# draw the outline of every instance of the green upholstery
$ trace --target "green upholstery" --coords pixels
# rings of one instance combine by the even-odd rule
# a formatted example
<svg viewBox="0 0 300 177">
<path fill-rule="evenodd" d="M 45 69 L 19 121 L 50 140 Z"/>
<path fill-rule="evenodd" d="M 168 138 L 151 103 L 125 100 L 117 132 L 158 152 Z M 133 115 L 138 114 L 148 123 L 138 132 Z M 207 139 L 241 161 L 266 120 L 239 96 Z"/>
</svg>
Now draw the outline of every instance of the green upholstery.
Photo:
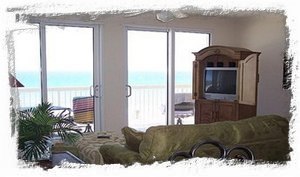
<svg viewBox="0 0 300 177">
<path fill-rule="evenodd" d="M 125 138 L 126 144 L 128 148 L 128 149 L 132 150 L 136 152 L 139 152 L 139 146 L 141 142 L 143 139 L 144 132 L 140 132 L 132 128 L 128 127 L 123 127 L 125 128 L 121 128 L 123 129 L 121 130 Z"/>
<path fill-rule="evenodd" d="M 269 115 L 267 116 L 259 116 L 237 121 L 227 121 L 208 124 L 186 125 L 156 126 L 148 128 L 144 134 L 142 140 L 139 145 L 139 151 L 133 151 L 124 146 L 107 144 L 100 147 L 100 151 L 104 159 L 104 163 L 112 163 L 131 164 L 135 162 L 147 163 L 151 163 L 155 161 L 165 161 L 169 158 L 171 154 L 177 151 L 189 151 L 193 145 L 201 141 L 210 139 L 218 141 L 227 147 L 231 147 L 235 145 L 240 145 L 249 147 L 254 153 L 257 160 L 272 161 L 281 161 L 288 160 L 289 147 L 288 138 L 289 123 L 286 119 L 275 115 Z M 214 151 L 209 148 L 204 148 L 199 154 L 206 156 L 215 156 Z M 135 142 L 138 144 L 139 141 Z"/>
<path fill-rule="evenodd" d="M 132 151 L 120 144 L 114 144 L 110 145 L 104 145 L 99 149 L 101 149 L 101 153 L 103 157 L 103 159 L 106 164 L 110 164 L 114 163 L 131 165 L 132 164 L 136 162 L 142 162 L 141 158 L 138 152 Z"/>
<path fill-rule="evenodd" d="M 125 140 L 124 137 L 111 131 L 95 131 L 97 132 L 92 132 L 86 133 L 76 141 L 75 146 L 78 151 L 78 157 L 84 161 L 89 164 L 104 164 L 104 163 L 102 155 L 99 150 L 100 147 L 106 144 L 112 145 L 113 144 L 125 144 Z M 108 136 L 111 138 L 99 138 L 99 136 Z"/>
</svg>

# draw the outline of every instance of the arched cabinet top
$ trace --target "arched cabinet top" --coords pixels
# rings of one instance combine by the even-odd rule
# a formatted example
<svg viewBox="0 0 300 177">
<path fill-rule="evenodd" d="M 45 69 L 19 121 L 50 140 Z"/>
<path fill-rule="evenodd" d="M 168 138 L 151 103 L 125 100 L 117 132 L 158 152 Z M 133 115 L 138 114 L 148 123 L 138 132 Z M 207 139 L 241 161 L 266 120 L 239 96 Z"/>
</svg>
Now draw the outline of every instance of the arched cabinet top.
<svg viewBox="0 0 300 177">
<path fill-rule="evenodd" d="M 259 52 L 254 52 L 248 49 L 244 48 L 235 47 L 225 46 L 220 46 L 214 45 L 216 46 L 210 46 L 203 49 L 198 52 L 194 52 L 192 53 L 196 56 L 196 60 L 202 60 L 210 56 L 215 55 L 224 55 L 236 60 L 242 60 L 246 58 L 248 56 L 255 53 L 259 55 L 261 53 Z"/>
</svg>

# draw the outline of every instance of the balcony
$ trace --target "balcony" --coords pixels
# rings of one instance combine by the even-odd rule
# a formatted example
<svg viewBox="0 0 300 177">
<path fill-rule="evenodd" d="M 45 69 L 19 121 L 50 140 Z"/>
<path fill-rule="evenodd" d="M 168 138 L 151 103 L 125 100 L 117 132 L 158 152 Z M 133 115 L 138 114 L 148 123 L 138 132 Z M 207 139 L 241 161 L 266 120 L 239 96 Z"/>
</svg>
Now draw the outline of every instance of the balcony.
<svg viewBox="0 0 300 177">
<path fill-rule="evenodd" d="M 152 85 L 154 86 L 132 86 L 132 96 L 128 98 L 128 108 L 129 126 L 144 129 L 152 125 L 164 125 L 167 123 L 166 114 L 166 88 L 163 86 L 156 85 L 158 86 Z M 73 98 L 76 97 L 88 96 L 90 93 L 90 87 L 60 87 L 58 88 L 48 88 L 48 100 L 55 106 L 63 107 L 73 109 Z M 40 102 L 41 98 L 40 88 L 18 88 L 19 97 L 20 108 L 29 107 L 37 106 Z M 176 85 L 175 93 L 191 93 L 191 85 Z M 175 122 L 179 116 L 184 117 L 182 120 L 183 124 L 194 124 L 194 118 L 192 114 L 187 116 L 181 115 L 177 116 L 175 111 Z M 180 101 L 175 99 L 175 103 Z M 71 116 L 73 116 L 73 112 L 71 111 Z"/>
</svg>

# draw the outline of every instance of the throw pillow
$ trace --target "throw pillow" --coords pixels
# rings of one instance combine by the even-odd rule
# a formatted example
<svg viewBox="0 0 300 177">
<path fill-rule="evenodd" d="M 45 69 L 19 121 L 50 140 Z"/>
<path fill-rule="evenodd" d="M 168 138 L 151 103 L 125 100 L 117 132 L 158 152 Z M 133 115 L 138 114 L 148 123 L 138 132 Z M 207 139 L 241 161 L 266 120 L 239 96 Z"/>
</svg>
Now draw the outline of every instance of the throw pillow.
<svg viewBox="0 0 300 177">
<path fill-rule="evenodd" d="M 125 138 L 126 144 L 129 149 L 135 151 L 135 152 L 139 152 L 139 146 L 141 142 L 143 139 L 144 132 L 141 132 L 129 127 L 123 127 L 125 128 L 121 128 L 123 129 L 121 130 Z"/>
</svg>

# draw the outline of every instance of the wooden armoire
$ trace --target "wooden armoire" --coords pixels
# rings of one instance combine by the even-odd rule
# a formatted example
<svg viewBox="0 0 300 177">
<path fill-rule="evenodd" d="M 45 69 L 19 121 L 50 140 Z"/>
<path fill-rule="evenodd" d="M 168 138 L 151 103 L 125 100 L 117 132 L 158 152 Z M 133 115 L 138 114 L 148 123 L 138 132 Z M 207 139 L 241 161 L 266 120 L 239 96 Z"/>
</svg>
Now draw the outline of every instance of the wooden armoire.
<svg viewBox="0 0 300 177">
<path fill-rule="evenodd" d="M 257 87 L 259 75 L 258 74 L 258 59 L 261 52 L 256 52 L 243 48 L 224 46 L 210 46 L 194 53 L 195 57 L 195 61 L 193 61 L 193 99 L 195 99 L 195 124 L 218 122 L 216 121 L 237 120 L 254 116 L 256 115 L 257 101 Z M 218 69 L 227 68 L 234 68 L 236 71 L 235 85 L 236 83 L 235 95 L 234 99 L 230 100 L 221 97 L 213 98 L 207 98 L 205 94 L 205 71 L 209 68 L 215 69 L 214 68 Z"/>
</svg>

